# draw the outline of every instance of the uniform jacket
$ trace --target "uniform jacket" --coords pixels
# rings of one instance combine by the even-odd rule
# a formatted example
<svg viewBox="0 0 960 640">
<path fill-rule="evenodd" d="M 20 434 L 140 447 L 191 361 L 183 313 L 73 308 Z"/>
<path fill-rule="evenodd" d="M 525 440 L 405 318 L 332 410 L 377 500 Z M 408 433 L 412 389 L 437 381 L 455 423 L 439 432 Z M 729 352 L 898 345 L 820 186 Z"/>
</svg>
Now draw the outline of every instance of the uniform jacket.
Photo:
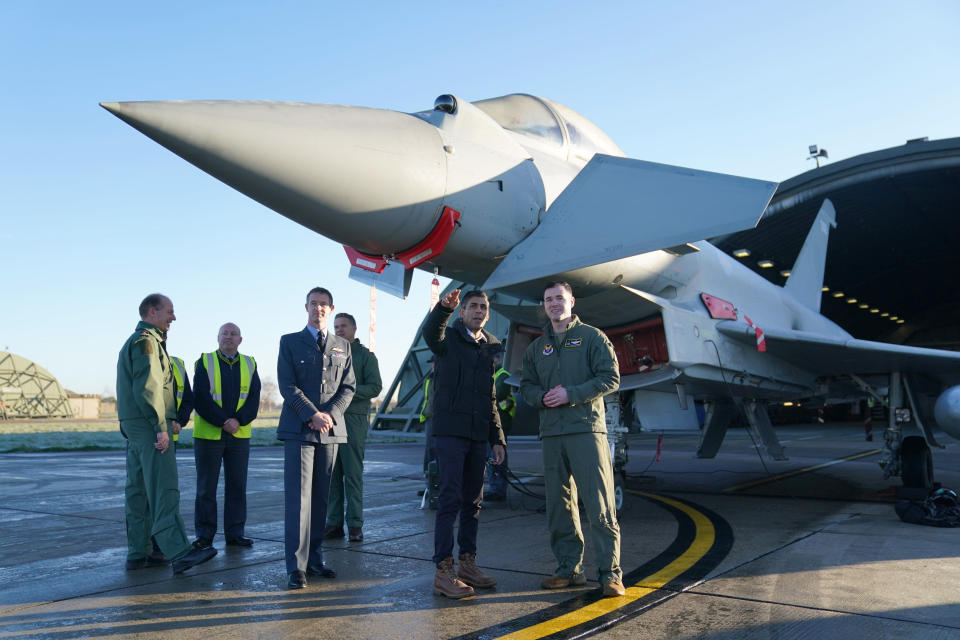
<svg viewBox="0 0 960 640">
<path fill-rule="evenodd" d="M 432 433 L 436 436 L 454 436 L 506 446 L 496 406 L 493 376 L 494 370 L 493 356 L 503 352 L 502 344 L 489 332 L 481 330 L 486 342 L 480 345 L 469 336 L 459 317 L 448 330 L 447 322 L 453 311 L 438 303 L 427 317 L 423 329 L 423 337 L 435 356 L 435 374 L 430 389 L 432 400 Z"/>
<path fill-rule="evenodd" d="M 618 365 L 613 347 L 604 333 L 593 326 L 582 324 L 574 314 L 562 339 L 558 340 L 550 323 L 545 328 L 543 334 L 529 345 L 524 354 L 521 384 L 521 392 L 524 400 L 539 409 L 541 437 L 588 432 L 606 433 L 605 414 L 603 396 L 617 390 L 620 383 Z M 566 387 L 570 404 L 552 408 L 545 407 L 542 400 L 543 395 L 558 384 Z"/>
<path fill-rule="evenodd" d="M 351 402 L 346 411 L 347 414 L 356 414 L 367 416 L 370 410 L 370 400 L 378 395 L 382 389 L 382 381 L 376 356 L 357 339 L 351 343 L 351 352 L 353 369 L 356 380 L 356 391 Z"/>
<path fill-rule="evenodd" d="M 222 400 L 222 407 L 215 402 L 211 394 L 209 375 L 206 369 L 203 356 L 195 362 L 194 386 L 195 410 L 205 420 L 213 426 L 221 427 L 226 420 L 234 417 L 242 427 L 249 424 L 258 416 L 261 385 L 258 368 L 253 371 L 247 398 L 243 406 L 238 409 L 241 383 L 239 356 L 232 366 L 224 361 L 218 349 L 216 363 L 220 368 Z"/>
<path fill-rule="evenodd" d="M 296 440 L 326 444 L 347 442 L 347 434 L 344 412 L 352 400 L 356 386 L 349 343 L 329 331 L 324 350 L 319 347 L 307 328 L 302 331 L 281 336 L 277 369 L 279 391 L 284 400 L 276 436 L 281 440 Z M 317 411 L 326 412 L 333 417 L 334 427 L 324 435 L 309 428 L 309 420 Z"/>
<path fill-rule="evenodd" d="M 120 351 L 117 366 L 117 408 L 121 431 L 132 440 L 155 442 L 157 432 L 169 432 L 170 422 L 176 418 L 176 408 L 174 382 L 170 361 L 165 348 L 165 337 L 158 327 L 141 320 Z"/>
</svg>

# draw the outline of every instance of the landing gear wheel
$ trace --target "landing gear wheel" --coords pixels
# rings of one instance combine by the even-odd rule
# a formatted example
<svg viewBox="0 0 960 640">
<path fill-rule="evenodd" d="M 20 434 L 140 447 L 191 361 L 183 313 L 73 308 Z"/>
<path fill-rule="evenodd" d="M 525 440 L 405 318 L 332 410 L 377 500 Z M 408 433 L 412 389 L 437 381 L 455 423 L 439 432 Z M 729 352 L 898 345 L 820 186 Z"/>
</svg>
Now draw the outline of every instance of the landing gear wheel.
<svg viewBox="0 0 960 640">
<path fill-rule="evenodd" d="M 624 485 L 625 475 L 622 471 L 618 472 L 615 472 L 614 479 L 614 500 L 617 516 L 619 517 L 623 508 L 625 496 L 625 489 Z"/>
<path fill-rule="evenodd" d="M 910 436 L 903 439 L 900 447 L 901 467 L 901 474 L 904 487 L 913 488 L 929 489 L 933 487 L 933 471 L 932 454 L 923 437 L 917 436 Z"/>
</svg>

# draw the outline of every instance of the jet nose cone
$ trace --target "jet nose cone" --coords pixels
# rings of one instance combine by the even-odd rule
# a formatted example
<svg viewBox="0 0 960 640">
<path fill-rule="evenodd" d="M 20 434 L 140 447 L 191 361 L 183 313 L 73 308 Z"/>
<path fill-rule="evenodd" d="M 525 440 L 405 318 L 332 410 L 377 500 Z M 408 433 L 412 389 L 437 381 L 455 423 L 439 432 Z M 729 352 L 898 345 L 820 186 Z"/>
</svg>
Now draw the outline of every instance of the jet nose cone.
<svg viewBox="0 0 960 640">
<path fill-rule="evenodd" d="M 158 102 L 104 102 L 101 106 L 149 137 L 206 172 L 266 206 L 323 235 L 370 254 L 390 254 L 411 247 L 428 234 L 438 218 L 446 184 L 446 161 L 439 132 L 432 125 L 407 114 L 385 110 L 324 104 L 220 101 L 166 101 Z"/>
</svg>

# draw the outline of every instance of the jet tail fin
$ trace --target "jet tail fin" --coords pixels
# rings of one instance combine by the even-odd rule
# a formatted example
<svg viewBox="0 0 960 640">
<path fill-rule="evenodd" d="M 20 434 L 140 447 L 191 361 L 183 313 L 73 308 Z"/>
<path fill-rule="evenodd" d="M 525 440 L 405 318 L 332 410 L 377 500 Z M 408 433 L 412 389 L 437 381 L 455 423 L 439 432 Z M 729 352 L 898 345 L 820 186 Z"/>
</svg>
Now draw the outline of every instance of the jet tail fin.
<svg viewBox="0 0 960 640">
<path fill-rule="evenodd" d="M 596 154 L 556 199 L 534 231 L 512 249 L 489 277 L 483 288 L 498 288 L 608 262 L 752 227 L 758 222 L 777 187 L 775 183 L 625 158 Z"/>
<path fill-rule="evenodd" d="M 830 228 L 837 226 L 834 206 L 829 199 L 825 198 L 795 262 L 784 288 L 794 299 L 816 312 L 820 311 L 827 247 Z"/>
</svg>

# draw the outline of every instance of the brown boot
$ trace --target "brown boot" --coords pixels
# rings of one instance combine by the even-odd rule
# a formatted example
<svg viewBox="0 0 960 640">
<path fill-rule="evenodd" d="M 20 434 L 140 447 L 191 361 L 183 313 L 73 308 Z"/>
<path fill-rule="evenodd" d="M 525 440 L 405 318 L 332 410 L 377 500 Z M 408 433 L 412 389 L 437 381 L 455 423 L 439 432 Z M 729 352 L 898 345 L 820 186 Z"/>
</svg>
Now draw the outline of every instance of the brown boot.
<svg viewBox="0 0 960 640">
<path fill-rule="evenodd" d="M 483 573 L 476 564 L 476 554 L 463 553 L 459 555 L 459 567 L 456 575 L 467 584 L 477 588 L 490 588 L 496 585 L 496 579 Z"/>
<path fill-rule="evenodd" d="M 603 583 L 603 597 L 610 597 L 625 596 L 625 589 L 620 578 L 610 578 Z"/>
<path fill-rule="evenodd" d="M 581 586 L 586 584 L 586 577 L 582 572 L 569 577 L 559 576 L 556 575 L 544 578 L 541 582 L 541 587 L 545 589 L 559 589 L 571 586 Z"/>
<path fill-rule="evenodd" d="M 433 591 L 435 595 L 442 595 L 454 599 L 458 599 L 469 596 L 474 595 L 474 589 L 457 578 L 454 568 L 454 562 L 452 556 L 440 562 L 437 566 L 437 570 L 435 575 Z"/>
</svg>

